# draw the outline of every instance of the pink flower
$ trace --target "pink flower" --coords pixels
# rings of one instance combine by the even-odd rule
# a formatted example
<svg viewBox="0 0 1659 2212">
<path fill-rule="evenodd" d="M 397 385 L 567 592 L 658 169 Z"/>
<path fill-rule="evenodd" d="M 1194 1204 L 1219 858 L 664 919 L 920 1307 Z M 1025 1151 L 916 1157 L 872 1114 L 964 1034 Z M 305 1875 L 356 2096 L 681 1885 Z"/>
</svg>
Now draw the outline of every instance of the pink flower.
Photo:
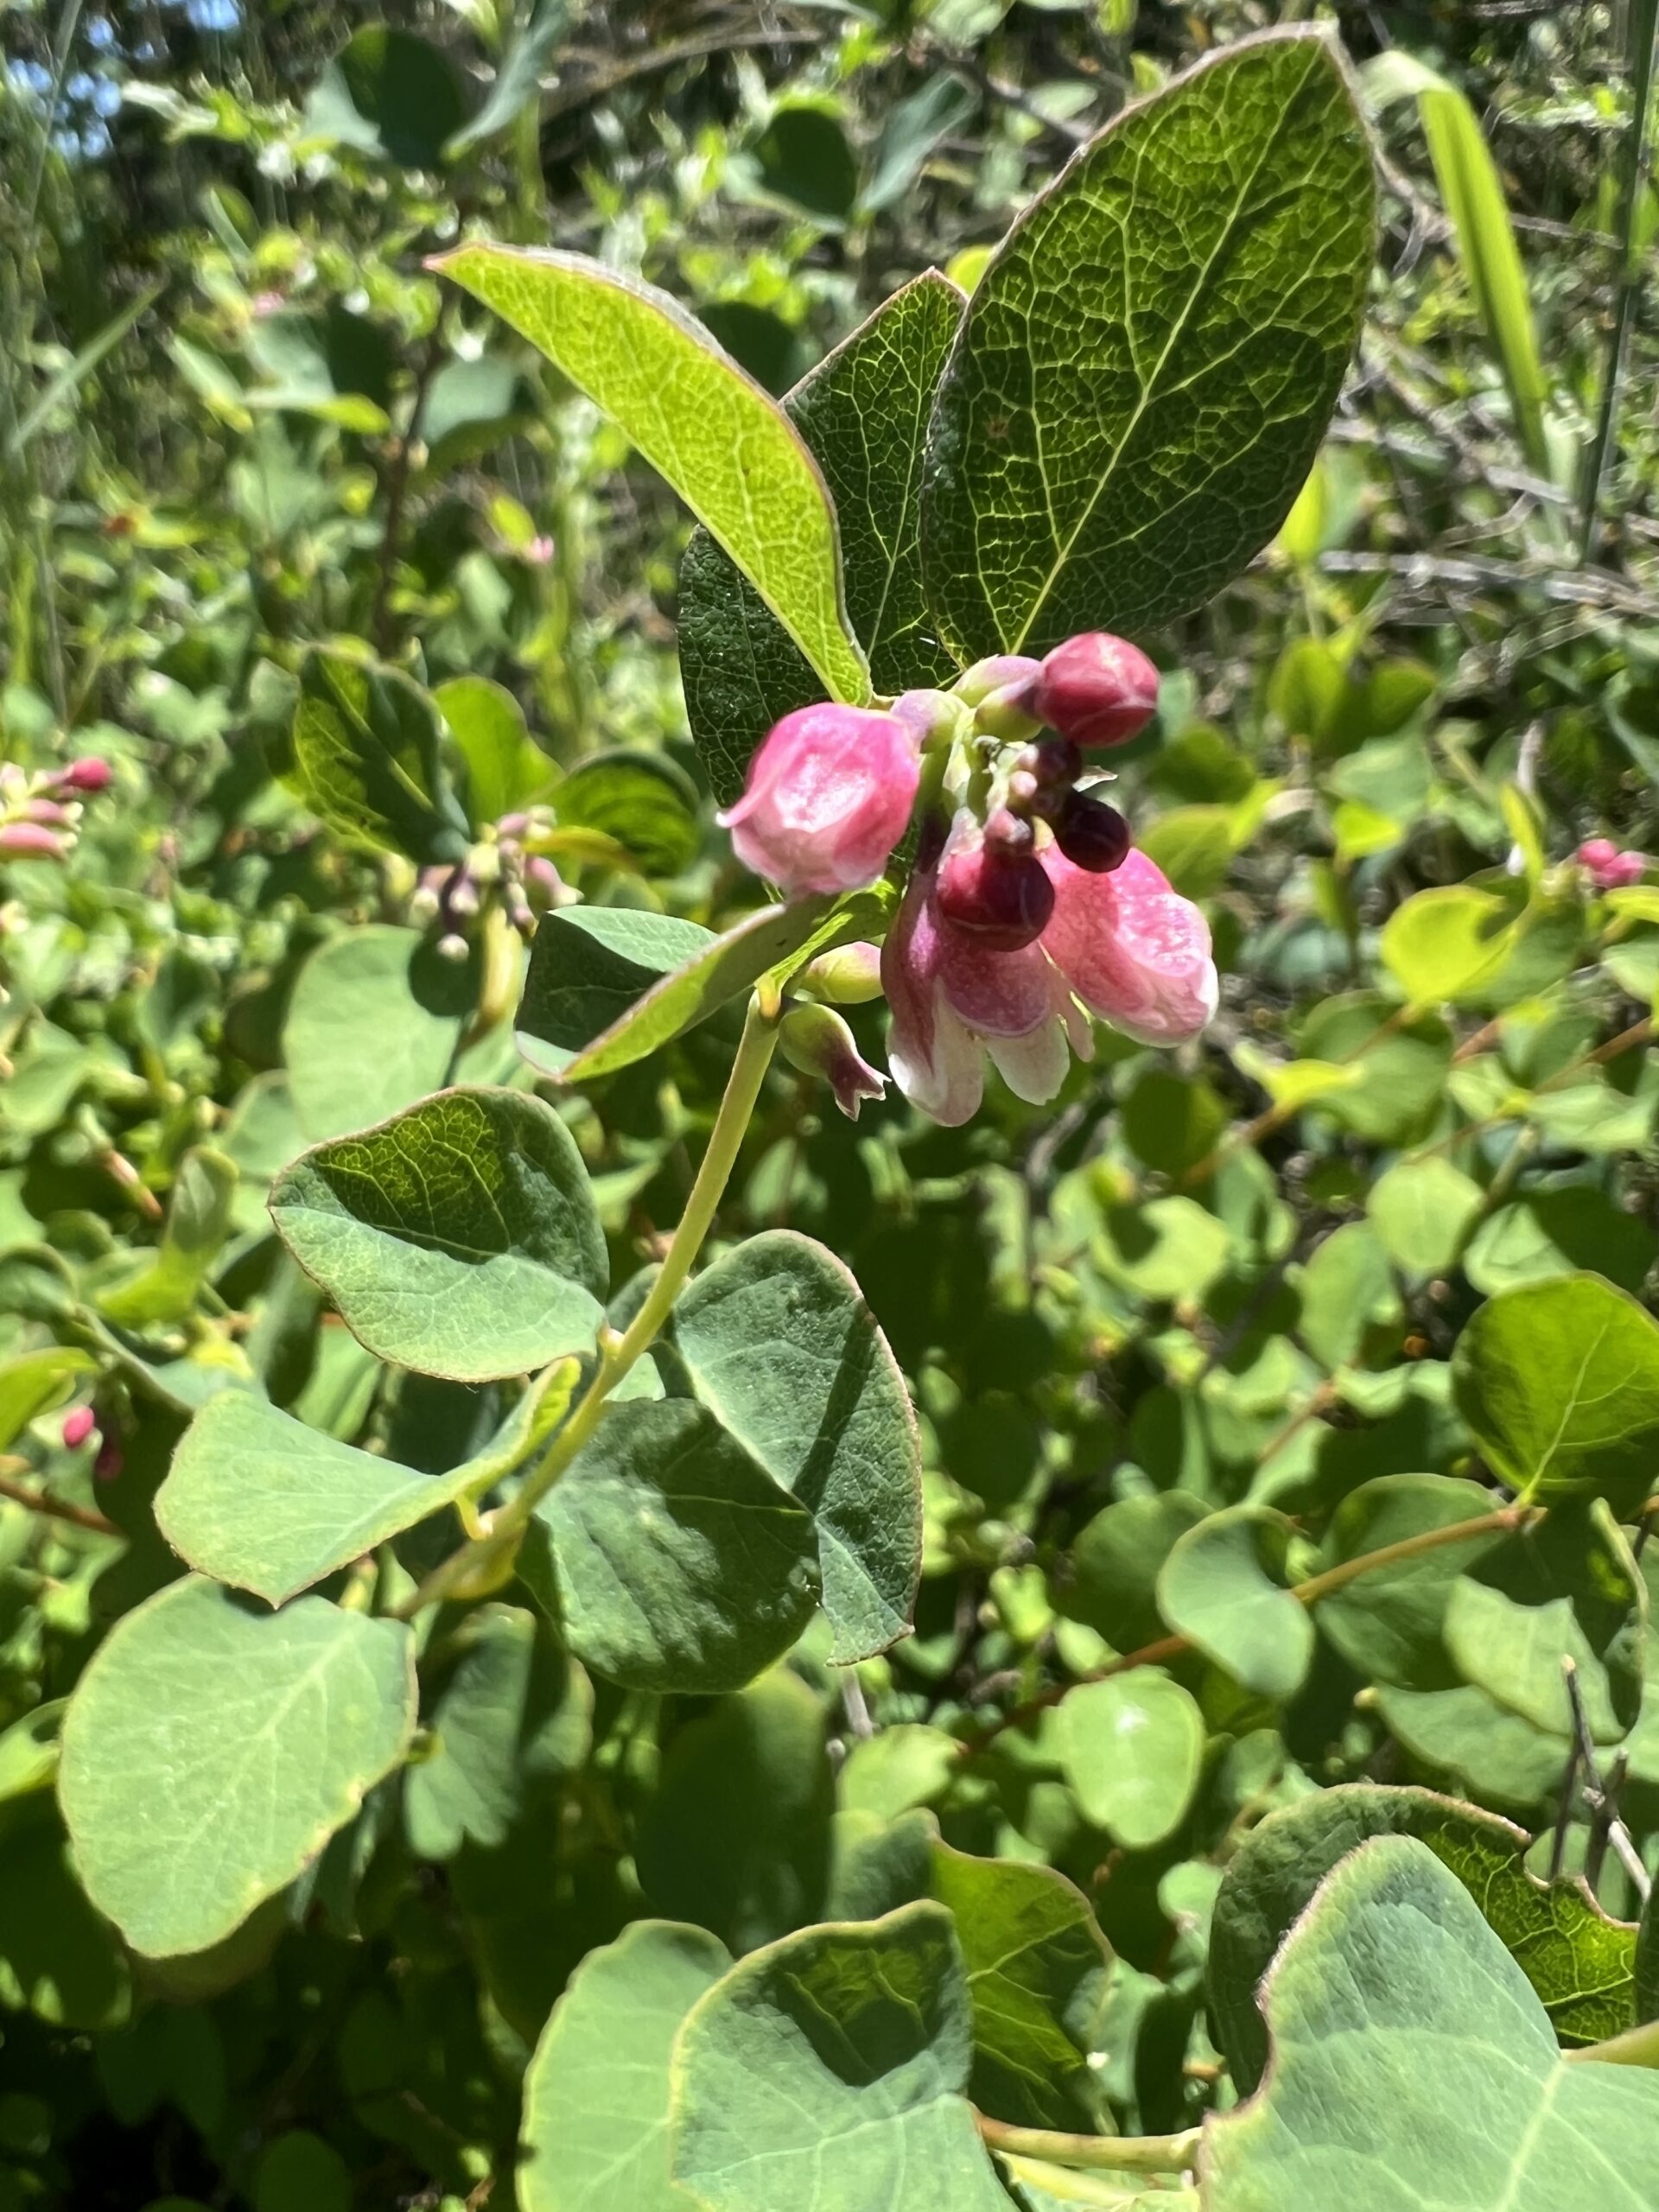
<svg viewBox="0 0 1659 2212">
<path fill-rule="evenodd" d="M 111 779 L 112 771 L 108 761 L 99 756 L 83 756 L 72 762 L 56 779 L 60 785 L 70 790 L 90 793 L 100 791 L 107 787 Z"/>
<path fill-rule="evenodd" d="M 1649 864 L 1646 855 L 1619 849 L 1610 838 L 1599 837 L 1585 841 L 1578 849 L 1575 857 L 1579 863 L 1588 870 L 1597 889 L 1603 892 L 1630 886 L 1642 880 Z"/>
<path fill-rule="evenodd" d="M 791 712 L 774 727 L 753 758 L 743 797 L 716 820 L 732 831 L 734 849 L 745 865 L 790 893 L 838 892 L 866 887 L 877 880 L 907 825 L 919 778 L 919 756 L 914 732 L 892 714 L 825 702 Z"/>
<path fill-rule="evenodd" d="M 1040 856 L 1056 892 L 1054 911 L 1039 939 L 1018 951 L 988 951 L 939 912 L 934 871 L 917 869 L 883 952 L 883 978 L 893 1015 L 888 1059 L 899 1090 L 929 1116 L 952 1127 L 969 1120 L 980 1104 L 986 1054 L 1018 1096 L 1041 1104 L 1056 1096 L 1069 1065 L 1068 1046 L 1086 1061 L 1094 1049 L 1085 1009 L 1143 1043 L 1170 1046 L 1198 1034 L 1215 1012 L 1217 988 L 1207 924 L 1198 908 L 1173 891 L 1154 863 L 1134 850 L 1111 874 L 1077 868 L 1052 845 Z"/>
<path fill-rule="evenodd" d="M 44 825 L 26 821 L 0 823 L 0 858 L 40 858 L 63 861 L 67 856 L 66 849 L 59 832 Z"/>
<path fill-rule="evenodd" d="M 1147 655 L 1127 640 L 1103 632 L 1070 638 L 1046 656 L 1028 701 L 1033 714 L 1082 748 L 1108 747 L 1128 741 L 1144 727 L 1156 709 L 1160 680 L 1158 669 Z"/>
</svg>

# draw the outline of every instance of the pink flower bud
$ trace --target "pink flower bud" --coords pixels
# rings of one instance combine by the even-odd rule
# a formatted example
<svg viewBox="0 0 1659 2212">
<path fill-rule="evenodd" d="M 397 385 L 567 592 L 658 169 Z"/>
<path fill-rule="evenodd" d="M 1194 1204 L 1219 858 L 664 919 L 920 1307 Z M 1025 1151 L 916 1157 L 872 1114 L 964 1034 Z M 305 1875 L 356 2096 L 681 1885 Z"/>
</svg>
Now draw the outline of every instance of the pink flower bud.
<svg viewBox="0 0 1659 2212">
<path fill-rule="evenodd" d="M 59 833 L 51 828 L 30 822 L 13 822 L 0 825 L 0 858 L 40 858 L 62 861 L 67 857 L 66 849 Z"/>
<path fill-rule="evenodd" d="M 925 747 L 931 741 L 949 743 L 969 719 L 962 702 L 950 693 L 931 690 L 914 690 L 900 694 L 892 703 L 891 712 L 913 731 L 918 746 Z"/>
<path fill-rule="evenodd" d="M 1046 658 L 1031 697 L 1031 710 L 1063 736 L 1085 749 L 1113 747 L 1133 738 L 1147 723 L 1157 707 L 1159 672 L 1147 656 L 1127 640 L 1103 632 L 1074 636 L 1056 648 Z"/>
<path fill-rule="evenodd" d="M 55 801 L 32 797 L 24 802 L 22 814 L 25 821 L 53 827 L 70 827 L 79 819 L 81 810 L 78 805 L 73 809 Z"/>
<path fill-rule="evenodd" d="M 79 1449 L 96 1429 L 96 1416 L 92 1408 L 86 1406 L 74 1408 L 66 1414 L 62 1425 L 62 1441 L 65 1447 L 71 1450 Z"/>
<path fill-rule="evenodd" d="M 920 764 L 915 733 L 893 714 L 824 702 L 789 714 L 775 726 L 753 758 L 744 793 L 735 805 L 715 818 L 733 833 L 734 848 L 746 866 L 779 885 L 786 893 L 832 893 L 866 887 L 877 880 L 906 829 L 919 781 Z"/>
<path fill-rule="evenodd" d="M 794 987 L 808 995 L 831 1005 L 850 1005 L 868 1002 L 882 995 L 880 949 L 872 943 L 855 941 L 817 956 L 796 980 Z"/>
<path fill-rule="evenodd" d="M 114 1437 L 105 1437 L 94 1461 L 93 1471 L 94 1480 L 102 1483 L 112 1482 L 121 1472 L 124 1464 L 124 1455 L 120 1443 Z"/>
<path fill-rule="evenodd" d="M 72 762 L 56 780 L 65 788 L 89 793 L 102 791 L 111 781 L 112 771 L 108 761 L 99 756 L 84 756 Z"/>
<path fill-rule="evenodd" d="M 1054 907 L 1053 887 L 1037 855 L 1030 826 L 1003 811 L 993 817 L 982 836 L 976 828 L 948 850 L 939 870 L 935 897 L 939 912 L 949 925 L 969 934 L 986 951 L 1014 951 L 1031 944 L 1043 932 Z"/>
<path fill-rule="evenodd" d="M 1075 866 L 1092 874 L 1106 874 L 1121 867 L 1130 849 L 1130 832 L 1125 818 L 1115 807 L 1076 789 L 1068 791 L 1053 818 L 1054 833 L 1061 853 Z"/>
<path fill-rule="evenodd" d="M 785 1058 L 800 1071 L 820 1077 L 830 1084 L 841 1112 L 856 1122 L 863 1098 L 881 1099 L 885 1094 L 885 1078 L 862 1058 L 848 1024 L 839 1014 L 821 1004 L 805 1002 L 792 1007 L 785 1016 L 779 1033 L 780 1046 Z"/>
<path fill-rule="evenodd" d="M 1588 870 L 1597 889 L 1603 892 L 1630 886 L 1642 880 L 1649 865 L 1646 855 L 1619 849 L 1610 838 L 1599 837 L 1584 841 L 1574 855 L 1579 863 Z"/>
</svg>

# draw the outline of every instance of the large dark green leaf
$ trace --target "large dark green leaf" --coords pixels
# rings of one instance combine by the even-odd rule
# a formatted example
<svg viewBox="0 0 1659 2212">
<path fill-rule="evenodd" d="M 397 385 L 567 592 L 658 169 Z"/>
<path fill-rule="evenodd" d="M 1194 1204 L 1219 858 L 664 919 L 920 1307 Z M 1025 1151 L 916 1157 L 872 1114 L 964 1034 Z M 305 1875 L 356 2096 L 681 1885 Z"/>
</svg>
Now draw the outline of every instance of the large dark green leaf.
<svg viewBox="0 0 1659 2212">
<path fill-rule="evenodd" d="M 792 390 L 783 404 L 823 472 L 838 517 L 849 618 L 869 658 L 873 683 L 881 695 L 951 681 L 957 665 L 937 639 L 922 596 L 917 499 L 929 409 L 962 309 L 962 296 L 948 280 L 931 270 L 896 293 Z M 749 757 L 768 728 L 785 714 L 823 697 L 823 683 L 761 599 L 709 533 L 694 532 L 681 568 L 678 620 L 681 665 L 691 728 L 718 799 L 728 804 L 740 791 Z"/>
<path fill-rule="evenodd" d="M 435 168 L 441 164 L 448 142 L 465 124 L 467 103 L 460 77 L 439 48 L 412 32 L 372 22 L 359 29 L 325 70 L 312 93 L 303 122 L 306 133 L 326 137 L 407 168 Z"/>
<path fill-rule="evenodd" d="M 1042 652 L 1074 632 L 1106 628 L 1138 634 L 1204 602 L 1276 531 L 1308 473 L 1357 336 L 1373 248 L 1371 156 L 1335 48 L 1323 36 L 1296 33 L 1238 43 L 1121 116 L 1084 150 L 1014 227 L 976 288 L 941 386 L 930 435 L 922 518 L 924 571 L 940 636 L 966 661 L 1001 650 Z"/>
</svg>

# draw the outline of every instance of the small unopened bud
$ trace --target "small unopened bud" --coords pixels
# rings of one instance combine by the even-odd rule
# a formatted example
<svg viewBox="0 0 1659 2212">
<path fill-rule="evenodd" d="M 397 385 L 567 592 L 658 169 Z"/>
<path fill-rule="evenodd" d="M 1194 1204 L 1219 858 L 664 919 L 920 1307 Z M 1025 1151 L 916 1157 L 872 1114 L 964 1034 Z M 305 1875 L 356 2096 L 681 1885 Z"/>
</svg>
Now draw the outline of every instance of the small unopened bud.
<svg viewBox="0 0 1659 2212">
<path fill-rule="evenodd" d="M 1033 736 L 1043 724 L 1031 704 L 1034 687 L 1041 675 L 1041 664 L 1024 655 L 998 655 L 976 664 L 958 680 L 957 695 L 975 709 L 975 724 L 982 733 L 1013 743 Z"/>
<path fill-rule="evenodd" d="M 882 995 L 880 948 L 870 943 L 859 941 L 837 947 L 816 957 L 796 980 L 794 986 L 808 996 L 830 1005 L 849 1005 L 867 1002 Z"/>
<path fill-rule="evenodd" d="M 1063 790 L 1075 783 L 1083 768 L 1082 754 L 1077 746 L 1067 738 L 1051 734 L 1029 746 L 1020 758 L 1019 769 L 1030 774 L 1039 787 L 1051 791 Z"/>
<path fill-rule="evenodd" d="M 953 741 L 969 719 L 962 700 L 950 692 L 923 689 L 906 691 L 894 699 L 889 711 L 913 732 L 919 748 L 944 746 Z"/>
<path fill-rule="evenodd" d="M 43 824 L 24 821 L 0 824 L 0 858 L 36 858 L 62 861 L 67 857 L 67 850 L 60 832 Z"/>
<path fill-rule="evenodd" d="M 458 868 L 450 877 L 440 900 L 447 918 L 463 921 L 470 918 L 479 912 L 480 889 L 470 873 Z"/>
<path fill-rule="evenodd" d="M 121 1445 L 115 1438 L 106 1436 L 101 1444 L 93 1465 L 93 1478 L 99 1483 L 107 1483 L 120 1476 L 124 1464 L 124 1456 Z"/>
<path fill-rule="evenodd" d="M 1642 880 L 1649 866 L 1648 856 L 1640 853 L 1621 850 L 1611 839 L 1599 837 L 1585 841 L 1578 849 L 1575 858 L 1589 873 L 1597 889 L 1603 892 L 1629 887 Z"/>
<path fill-rule="evenodd" d="M 454 964 L 463 963 L 468 958 L 469 950 L 467 939 L 458 933 L 449 932 L 439 938 L 435 948 L 439 957 Z"/>
<path fill-rule="evenodd" d="M 982 836 L 972 837 L 946 856 L 938 876 L 936 899 L 939 912 L 949 924 L 971 936 L 987 950 L 1016 950 L 1034 942 L 1047 924 L 1054 906 L 1054 888 L 1034 851 L 1030 826 L 1003 811 L 994 817 Z M 1013 832 L 1023 832 L 1023 843 Z"/>
<path fill-rule="evenodd" d="M 1046 656 L 1032 695 L 1032 711 L 1061 735 L 1084 749 L 1108 747 L 1126 742 L 1142 729 L 1156 709 L 1160 679 L 1156 665 L 1136 645 L 1109 633 L 1094 632 L 1071 638 Z"/>
<path fill-rule="evenodd" d="M 62 1441 L 65 1447 L 71 1450 L 78 1449 L 86 1443 L 96 1428 L 96 1414 L 92 1406 L 75 1408 L 66 1414 L 62 1425 Z"/>
<path fill-rule="evenodd" d="M 1119 868 L 1130 849 L 1130 832 L 1125 818 L 1115 807 L 1076 790 L 1068 792 L 1053 822 L 1056 842 L 1065 858 L 1077 867 L 1092 874 L 1107 874 Z"/>
<path fill-rule="evenodd" d="M 885 1096 L 885 1078 L 861 1057 L 845 1019 L 828 1006 L 808 1002 L 792 1006 L 785 1016 L 779 1033 L 780 1049 L 790 1064 L 803 1072 L 829 1083 L 839 1109 L 848 1118 L 856 1121 L 863 1098 L 880 1100 Z"/>
<path fill-rule="evenodd" d="M 108 761 L 99 756 L 84 756 L 72 762 L 55 780 L 64 788 L 94 794 L 106 788 L 111 780 L 112 771 Z"/>
<path fill-rule="evenodd" d="M 423 926 L 435 919 L 440 909 L 439 892 L 429 885 L 423 883 L 410 895 L 408 910 L 409 918 L 417 925 Z"/>
</svg>

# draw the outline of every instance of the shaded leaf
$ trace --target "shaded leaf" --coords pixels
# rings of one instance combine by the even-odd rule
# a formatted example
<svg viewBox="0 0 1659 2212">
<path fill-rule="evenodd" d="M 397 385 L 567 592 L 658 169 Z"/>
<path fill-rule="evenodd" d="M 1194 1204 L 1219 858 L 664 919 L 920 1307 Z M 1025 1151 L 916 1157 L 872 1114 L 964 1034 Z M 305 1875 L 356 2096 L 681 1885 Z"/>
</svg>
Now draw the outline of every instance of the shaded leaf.
<svg viewBox="0 0 1659 2212">
<path fill-rule="evenodd" d="M 292 739 L 296 783 L 307 804 L 336 833 L 371 850 L 401 854 L 420 865 L 460 861 L 467 849 L 467 823 L 448 784 L 442 763 L 442 722 L 434 699 L 400 672 L 354 656 L 313 648 L 302 660 Z"/>
</svg>

